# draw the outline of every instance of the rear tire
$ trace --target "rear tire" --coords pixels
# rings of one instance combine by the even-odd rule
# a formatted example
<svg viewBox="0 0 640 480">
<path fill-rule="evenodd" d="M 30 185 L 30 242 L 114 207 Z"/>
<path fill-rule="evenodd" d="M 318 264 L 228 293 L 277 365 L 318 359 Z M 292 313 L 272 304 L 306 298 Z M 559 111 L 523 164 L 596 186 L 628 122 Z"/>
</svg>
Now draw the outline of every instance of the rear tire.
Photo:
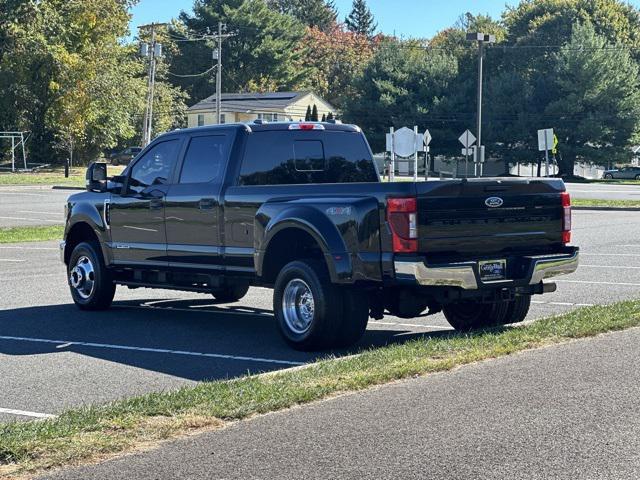
<svg viewBox="0 0 640 480">
<path fill-rule="evenodd" d="M 343 303 L 341 322 L 337 332 L 335 346 L 339 348 L 346 348 L 351 346 L 360 340 L 366 330 L 369 317 L 369 297 L 367 292 L 353 289 L 346 289 L 343 293 L 342 303 Z"/>
<path fill-rule="evenodd" d="M 640 180 L 640 174 L 635 176 L 635 180 Z"/>
<path fill-rule="evenodd" d="M 244 297 L 247 293 L 249 289 L 249 285 L 232 285 L 234 286 L 229 286 L 219 289 L 212 290 L 212 294 L 217 301 L 223 303 L 232 303 L 237 301 Z"/>
<path fill-rule="evenodd" d="M 604 177 L 604 179 L 610 180 L 613 179 L 613 175 L 611 174 L 605 174 Z"/>
<path fill-rule="evenodd" d="M 83 310 L 103 310 L 109 308 L 114 297 L 116 288 L 111 272 L 106 267 L 98 245 L 91 243 L 84 242 L 77 245 L 71 254 L 67 268 L 69 286 L 73 300 L 77 307 Z"/>
<path fill-rule="evenodd" d="M 331 282 L 325 264 L 317 260 L 292 261 L 284 266 L 278 275 L 275 283 L 273 301 L 273 308 L 280 332 L 285 341 L 293 348 L 297 350 L 308 351 L 320 350 L 334 347 L 340 329 L 343 310 L 343 296 Z"/>
<path fill-rule="evenodd" d="M 505 316 L 503 324 L 510 324 L 519 323 L 525 320 L 531 305 L 531 295 L 523 295 L 521 296 L 517 296 L 513 302 L 509 302 L 509 307 Z"/>
<path fill-rule="evenodd" d="M 487 304 L 480 303 L 479 301 L 463 301 L 443 306 L 443 312 L 447 320 L 451 326 L 460 331 L 466 331 L 490 327 L 504 324 L 509 308 L 510 302 L 503 301 Z"/>
</svg>

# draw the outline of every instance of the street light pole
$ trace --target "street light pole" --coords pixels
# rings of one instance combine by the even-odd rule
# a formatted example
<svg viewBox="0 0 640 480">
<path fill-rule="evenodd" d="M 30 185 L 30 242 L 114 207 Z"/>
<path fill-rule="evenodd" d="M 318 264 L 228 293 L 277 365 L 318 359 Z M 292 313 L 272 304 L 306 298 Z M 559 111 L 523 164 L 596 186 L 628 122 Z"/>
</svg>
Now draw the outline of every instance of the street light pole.
<svg viewBox="0 0 640 480">
<path fill-rule="evenodd" d="M 479 152 L 478 157 L 478 161 L 481 162 L 480 154 L 482 149 L 482 107 L 483 85 L 483 71 L 484 49 L 485 43 L 495 43 L 495 37 L 496 36 L 482 33 L 467 33 L 467 41 L 477 41 L 479 50 L 478 55 L 478 75 L 477 98 L 477 116 L 476 120 L 477 124 L 477 144 Z M 483 173 L 483 166 L 480 162 L 480 177 Z"/>
</svg>

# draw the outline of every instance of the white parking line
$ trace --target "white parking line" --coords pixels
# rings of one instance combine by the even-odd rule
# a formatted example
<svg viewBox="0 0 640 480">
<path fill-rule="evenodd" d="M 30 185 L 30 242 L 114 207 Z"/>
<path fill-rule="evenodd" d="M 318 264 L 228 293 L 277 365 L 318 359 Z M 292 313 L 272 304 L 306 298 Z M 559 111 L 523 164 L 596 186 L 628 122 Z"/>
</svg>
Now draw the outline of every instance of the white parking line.
<svg viewBox="0 0 640 480">
<path fill-rule="evenodd" d="M 288 365 L 303 365 L 305 362 L 298 362 L 257 357 L 241 356 L 209 353 L 195 352 L 155 348 L 96 343 L 90 342 L 45 339 L 37 338 L 6 336 L 0 336 L 0 340 L 18 341 L 36 343 L 41 343 L 59 345 L 78 346 L 96 348 L 117 350 L 136 351 L 148 353 L 157 353 L 210 358 L 256 362 L 259 363 L 268 363 Z"/>
<path fill-rule="evenodd" d="M 42 211 L 22 211 L 18 210 L 17 213 L 37 214 L 49 215 L 61 217 L 63 216 L 62 212 Z"/>
<path fill-rule="evenodd" d="M 597 265 L 586 265 L 582 264 L 581 263 L 580 268 L 598 268 L 619 269 L 640 269 L 640 266 L 617 266 Z"/>
<path fill-rule="evenodd" d="M 39 250 L 54 251 L 58 251 L 59 249 L 60 248 L 50 247 L 37 247 L 15 246 L 8 246 L 0 245 L 0 250 L 2 249 L 19 250 Z"/>
<path fill-rule="evenodd" d="M 598 256 L 625 257 L 640 257 L 640 254 L 636 254 L 614 253 L 590 253 L 580 252 L 581 257 L 582 256 Z"/>
<path fill-rule="evenodd" d="M 18 263 L 22 263 L 27 261 L 23 259 L 0 259 L 0 262 L 5 262 Z"/>
<path fill-rule="evenodd" d="M 561 306 L 582 307 L 590 307 L 594 306 L 594 304 L 586 303 L 580 303 L 560 302 L 556 302 L 538 301 L 532 300 L 531 304 L 532 303 L 537 304 L 544 304 L 554 306 Z"/>
<path fill-rule="evenodd" d="M 14 409 L 0 408 L 0 413 L 2 413 L 23 416 L 45 419 L 50 418 L 55 418 L 56 416 L 54 415 L 42 413 L 26 411 Z"/>
<path fill-rule="evenodd" d="M 605 282 L 591 281 L 569 280 L 555 280 L 555 282 L 560 283 L 565 283 L 584 284 L 603 285 L 626 286 L 640 286 L 640 283 L 635 283 L 613 282 Z"/>
<path fill-rule="evenodd" d="M 58 223 L 62 223 L 61 221 L 46 219 L 39 219 L 20 217 L 14 217 L 0 216 L 0 219 L 9 220 L 19 220 L 24 221 L 41 222 Z"/>
<path fill-rule="evenodd" d="M 449 327 L 441 325 L 438 326 L 434 325 L 426 325 L 405 323 L 393 322 L 385 322 L 373 320 L 368 325 L 384 325 L 405 327 L 416 328 L 436 329 L 443 330 L 454 330 L 453 327 Z"/>
</svg>

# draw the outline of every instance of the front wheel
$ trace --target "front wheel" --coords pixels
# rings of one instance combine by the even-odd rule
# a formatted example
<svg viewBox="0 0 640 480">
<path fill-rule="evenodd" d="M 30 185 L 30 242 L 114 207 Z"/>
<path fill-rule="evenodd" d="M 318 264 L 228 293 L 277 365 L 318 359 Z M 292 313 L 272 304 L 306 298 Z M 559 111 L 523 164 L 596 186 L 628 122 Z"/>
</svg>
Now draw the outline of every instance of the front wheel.
<svg viewBox="0 0 640 480">
<path fill-rule="evenodd" d="M 639 174 L 635 176 L 635 180 L 640 180 L 640 174 Z"/>
<path fill-rule="evenodd" d="M 91 243 L 84 242 L 77 245 L 72 252 L 67 268 L 69 285 L 72 297 L 77 307 L 83 310 L 101 310 L 109 308 L 114 297 L 116 287 L 111 274 L 105 266 L 99 247 Z"/>
<path fill-rule="evenodd" d="M 218 289 L 213 289 L 212 294 L 216 301 L 223 303 L 232 303 L 237 301 L 244 297 L 248 293 L 249 287 L 248 285 L 234 285 Z"/>
<path fill-rule="evenodd" d="M 280 272 L 276 280 L 274 289 L 273 306 L 275 315 L 281 335 L 289 345 L 298 350 L 309 351 L 331 348 L 335 345 L 337 333 L 340 329 L 343 306 L 342 294 L 331 283 L 326 267 L 322 262 L 313 260 L 289 262 Z"/>
<path fill-rule="evenodd" d="M 610 180 L 613 179 L 613 175 L 611 174 L 605 174 L 604 177 L 604 179 Z"/>
</svg>

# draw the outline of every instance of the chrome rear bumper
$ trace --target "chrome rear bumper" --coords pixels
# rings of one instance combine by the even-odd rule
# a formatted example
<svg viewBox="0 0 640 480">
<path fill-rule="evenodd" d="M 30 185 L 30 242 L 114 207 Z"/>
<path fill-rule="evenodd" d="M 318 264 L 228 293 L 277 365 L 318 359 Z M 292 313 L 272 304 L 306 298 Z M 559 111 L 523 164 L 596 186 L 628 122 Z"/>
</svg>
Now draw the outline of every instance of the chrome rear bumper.
<svg viewBox="0 0 640 480">
<path fill-rule="evenodd" d="M 579 252 L 577 249 L 571 253 L 552 255 L 525 257 L 521 260 L 529 262 L 528 274 L 524 278 L 485 282 L 481 281 L 477 272 L 477 262 L 467 262 L 433 265 L 428 265 L 422 261 L 406 261 L 398 260 L 394 262 L 396 278 L 400 280 L 408 280 L 424 286 L 444 286 L 457 287 L 467 290 L 476 290 L 482 287 L 502 286 L 507 287 L 511 285 L 536 285 L 548 278 L 572 273 L 577 270 L 579 262 Z"/>
</svg>

